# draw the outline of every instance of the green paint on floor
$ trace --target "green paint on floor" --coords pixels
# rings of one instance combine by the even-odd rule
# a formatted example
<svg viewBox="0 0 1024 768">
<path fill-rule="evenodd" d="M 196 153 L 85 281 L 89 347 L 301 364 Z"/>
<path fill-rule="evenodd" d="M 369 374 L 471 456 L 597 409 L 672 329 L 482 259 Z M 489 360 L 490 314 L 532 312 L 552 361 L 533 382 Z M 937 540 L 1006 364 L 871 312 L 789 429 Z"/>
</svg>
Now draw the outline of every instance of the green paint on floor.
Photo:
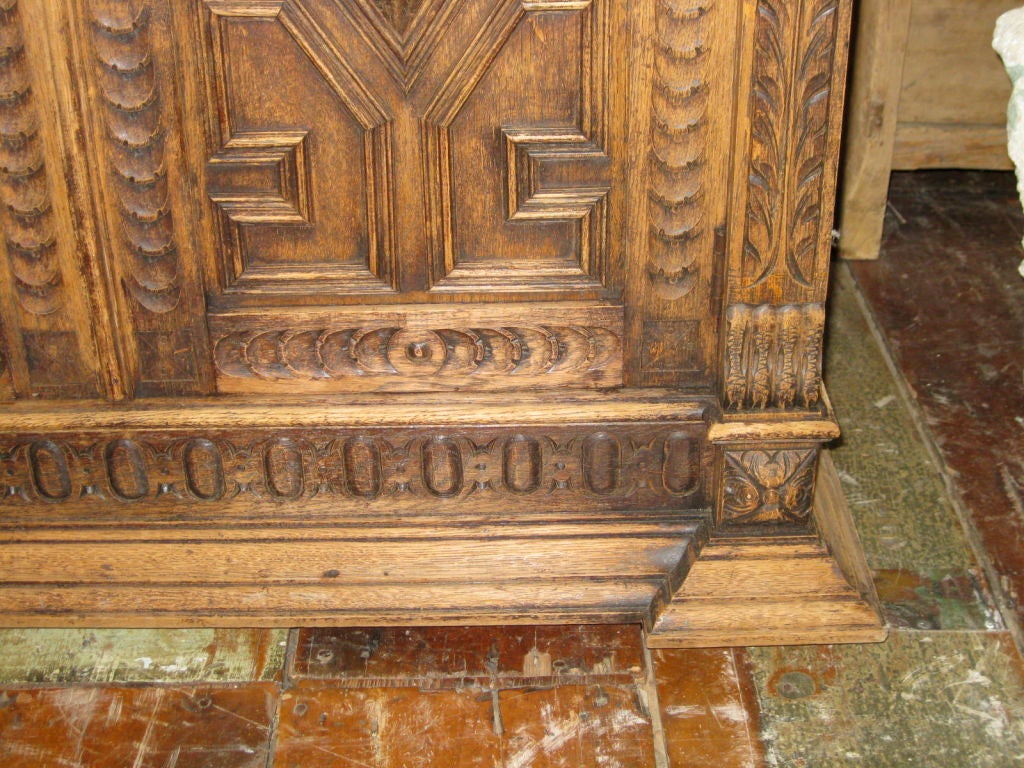
<svg viewBox="0 0 1024 768">
<path fill-rule="evenodd" d="M 923 441 L 906 400 L 862 311 L 854 281 L 844 264 L 835 269 L 830 309 L 825 378 L 844 435 L 831 451 L 870 566 L 876 571 L 877 585 L 887 619 L 892 626 L 920 629 L 997 629 L 1002 626 L 987 594 L 984 578 L 948 496 L 937 467 Z"/>
<path fill-rule="evenodd" d="M 1024 764 L 1024 680 L 1021 663 L 1008 634 L 988 632 L 928 632 L 894 631 L 885 644 L 750 649 L 762 715 L 762 731 L 768 765 L 780 768 L 908 768 L 1001 768 Z"/>
<path fill-rule="evenodd" d="M 282 670 L 288 630 L 218 629 L 5 629 L 0 631 L 0 684 L 35 683 L 187 682 L 196 681 L 238 682 L 275 679 Z"/>
</svg>

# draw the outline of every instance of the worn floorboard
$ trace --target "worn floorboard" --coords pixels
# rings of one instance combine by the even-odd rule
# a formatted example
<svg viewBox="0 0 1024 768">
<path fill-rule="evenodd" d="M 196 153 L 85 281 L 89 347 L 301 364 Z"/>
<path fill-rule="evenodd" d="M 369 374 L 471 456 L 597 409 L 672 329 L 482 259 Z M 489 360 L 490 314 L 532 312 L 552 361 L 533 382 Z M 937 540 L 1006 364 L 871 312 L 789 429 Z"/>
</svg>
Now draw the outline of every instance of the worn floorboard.
<svg viewBox="0 0 1024 768">
<path fill-rule="evenodd" d="M 1024 596 L 1024 549 L 1020 544 L 1024 528 L 1024 281 L 1017 272 L 1024 219 L 1011 174 L 936 172 L 894 175 L 881 259 L 853 266 L 858 282 L 925 419 L 949 473 L 992 560 L 1018 619 L 1023 616 L 1020 597 Z"/>
<path fill-rule="evenodd" d="M 764 755 L 759 736 L 759 716 L 756 693 L 746 653 L 742 649 L 718 648 L 694 650 L 659 650 L 652 652 L 660 712 L 668 759 L 672 765 L 688 768 L 762 768 Z"/>
<path fill-rule="evenodd" d="M 6 768 L 49 768 L 86 766 L 93 768 L 262 768 L 266 765 L 277 696 L 275 685 L 262 683 L 228 687 L 218 686 L 181 687 L 177 686 L 121 687 L 78 686 L 44 689 L 0 691 L 0 764 Z"/>
</svg>

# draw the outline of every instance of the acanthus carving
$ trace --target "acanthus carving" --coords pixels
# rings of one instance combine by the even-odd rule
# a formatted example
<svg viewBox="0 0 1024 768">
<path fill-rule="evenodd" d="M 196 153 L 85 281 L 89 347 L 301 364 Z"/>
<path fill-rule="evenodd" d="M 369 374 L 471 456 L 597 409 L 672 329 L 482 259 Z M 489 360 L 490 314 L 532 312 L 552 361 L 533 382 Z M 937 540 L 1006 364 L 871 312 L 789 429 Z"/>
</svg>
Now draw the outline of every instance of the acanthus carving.
<svg viewBox="0 0 1024 768">
<path fill-rule="evenodd" d="M 695 261 L 708 242 L 703 204 L 705 161 L 703 154 L 706 132 L 708 48 L 704 41 L 711 2 L 697 4 L 692 0 L 658 0 L 655 10 L 657 33 L 652 101 L 651 151 L 649 156 L 650 186 L 648 205 L 649 217 L 649 260 L 647 274 L 656 295 L 667 300 L 678 299 L 688 294 L 696 284 Z"/>
<path fill-rule="evenodd" d="M 799 287 L 812 287 L 821 266 L 817 263 L 822 254 L 821 211 L 832 87 L 833 58 L 838 28 L 838 0 L 758 0 L 752 90 L 750 157 L 746 229 L 740 279 L 743 288 L 751 288 L 782 272 Z"/>
<path fill-rule="evenodd" d="M 806 523 L 811 511 L 816 471 L 817 449 L 783 449 L 774 450 L 726 451 L 724 455 L 723 492 L 721 522 L 725 524 Z"/>
<path fill-rule="evenodd" d="M 220 337 L 215 344 L 214 357 L 218 371 L 225 376 L 269 380 L 318 380 L 374 376 L 403 378 L 471 376 L 481 378 L 499 376 L 524 377 L 557 374 L 571 379 L 573 374 L 618 369 L 621 365 L 621 337 L 608 328 L 576 326 L 535 326 L 420 330 L 391 327 L 238 331 Z"/>
<path fill-rule="evenodd" d="M 24 310 L 34 315 L 48 315 L 58 310 L 63 302 L 63 284 L 48 176 L 40 131 L 39 119 L 24 47 L 21 16 L 17 0 L 0 1 L 0 186 L 5 214 L 3 218 L 4 232 L 8 263 L 17 300 Z"/>
<path fill-rule="evenodd" d="M 107 157 L 114 180 L 121 220 L 121 230 L 126 256 L 124 265 L 127 289 L 144 308 L 156 313 L 167 313 L 179 303 L 181 289 L 180 263 L 169 197 L 161 94 L 149 39 L 149 8 L 145 2 L 115 3 L 104 0 L 90 0 L 94 46 L 99 66 L 100 88 L 106 105 L 107 127 Z"/>
<path fill-rule="evenodd" d="M 489 500 L 503 507 L 520 500 L 569 498 L 592 507 L 633 498 L 650 507 L 678 505 L 701 490 L 701 439 L 696 433 L 662 428 L 616 428 L 608 430 L 467 430 L 457 434 L 422 429 L 417 431 L 293 430 L 276 434 L 199 433 L 168 438 L 141 436 L 67 440 L 34 435 L 0 447 L 0 505 L 21 505 L 26 503 L 107 502 L 215 503 L 238 499 L 275 502 L 318 499 L 395 502 L 403 500 Z"/>
<path fill-rule="evenodd" d="M 729 307 L 726 317 L 727 326 L 724 395 L 725 406 L 736 409 L 752 408 L 756 409 L 801 407 L 812 408 L 820 401 L 822 347 L 825 312 L 821 303 L 783 306 L 735 304 Z"/>
</svg>

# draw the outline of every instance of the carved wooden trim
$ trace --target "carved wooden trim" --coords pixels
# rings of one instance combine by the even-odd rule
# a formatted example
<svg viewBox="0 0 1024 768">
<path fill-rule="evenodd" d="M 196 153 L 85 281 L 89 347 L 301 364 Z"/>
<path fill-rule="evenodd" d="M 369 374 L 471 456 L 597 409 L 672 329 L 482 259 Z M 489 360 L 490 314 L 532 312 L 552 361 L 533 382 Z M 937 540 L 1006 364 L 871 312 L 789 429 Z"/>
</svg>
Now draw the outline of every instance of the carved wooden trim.
<svg viewBox="0 0 1024 768">
<path fill-rule="evenodd" d="M 272 381 L 342 381 L 349 378 L 364 389 L 368 378 L 381 378 L 383 386 L 426 379 L 469 387 L 502 378 L 515 387 L 527 380 L 550 377 L 561 384 L 588 383 L 595 375 L 606 381 L 621 379 L 622 338 L 619 331 L 603 327 L 538 325 L 534 326 L 419 329 L 395 327 L 347 327 L 245 331 L 233 331 L 216 340 L 213 353 L 217 370 L 223 377 Z"/>
<path fill-rule="evenodd" d="M 51 315 L 64 304 L 64 289 L 50 187 L 40 131 L 40 122 L 24 47 L 21 14 L 17 0 L 0 3 L 0 101 L 0 189 L 3 199 L 3 224 L 8 266 L 17 302 L 25 312 L 38 316 Z"/>
<path fill-rule="evenodd" d="M 114 179 L 125 255 L 124 266 L 127 288 L 132 297 L 148 311 L 159 314 L 170 312 L 180 303 L 182 289 L 181 266 L 168 186 L 162 94 L 155 69 L 149 36 L 150 7 L 144 2 L 116 7 L 99 0 L 90 0 L 93 41 L 100 73 L 100 89 L 106 108 L 107 140 L 107 158 Z"/>
<path fill-rule="evenodd" d="M 723 397 L 726 407 L 736 409 L 755 409 L 800 407 L 811 408 L 817 405 L 821 396 L 821 367 L 825 312 L 822 304 L 811 304 L 781 306 L 736 304 L 729 307 L 727 313 L 724 390 Z"/>
<path fill-rule="evenodd" d="M 581 219 L 583 228 L 589 228 L 589 217 L 610 191 L 609 158 L 605 152 L 580 132 L 545 128 L 503 128 L 502 132 L 505 140 L 506 150 L 509 220 L 540 220 Z M 558 178 L 557 167 L 569 163 L 578 166 L 588 184 L 562 184 Z"/>
<path fill-rule="evenodd" d="M 709 49 L 705 43 L 711 2 L 695 3 L 691 0 L 657 0 L 655 6 L 656 42 L 651 115 L 650 186 L 648 197 L 649 235 L 649 262 L 646 272 L 654 293 L 662 299 L 675 300 L 687 295 L 696 284 L 695 261 L 707 247 L 709 228 L 705 218 L 705 159 L 703 154 L 707 138 L 707 113 Z"/>
<path fill-rule="evenodd" d="M 71 436 L 28 435 L 8 438 L 0 446 L 0 508 L 54 503 L 97 514 L 112 504 L 154 504 L 152 511 L 232 502 L 304 502 L 293 513 L 303 516 L 318 509 L 316 501 L 330 502 L 328 511 L 347 501 L 346 514 L 358 513 L 370 502 L 380 502 L 377 510 L 437 513 L 437 507 L 409 507 L 416 502 L 471 502 L 474 511 L 507 511 L 513 504 L 538 509 L 603 509 L 627 502 L 647 508 L 698 508 L 704 503 L 701 480 L 704 473 L 702 427 L 597 425 L 588 427 L 425 428 L 409 429 L 312 429 L 130 433 L 99 433 Z"/>
<path fill-rule="evenodd" d="M 755 42 L 751 94 L 751 122 L 748 200 L 739 286 L 747 290 L 771 280 L 795 286 L 797 290 L 819 287 L 827 256 L 828 240 L 822 230 L 821 209 L 825 184 L 835 49 L 839 25 L 839 0 L 757 0 Z"/>
<path fill-rule="evenodd" d="M 771 523 L 807 524 L 811 514 L 818 452 L 817 448 L 758 448 L 747 450 L 723 450 L 722 495 L 719 522 L 724 526 Z"/>
</svg>

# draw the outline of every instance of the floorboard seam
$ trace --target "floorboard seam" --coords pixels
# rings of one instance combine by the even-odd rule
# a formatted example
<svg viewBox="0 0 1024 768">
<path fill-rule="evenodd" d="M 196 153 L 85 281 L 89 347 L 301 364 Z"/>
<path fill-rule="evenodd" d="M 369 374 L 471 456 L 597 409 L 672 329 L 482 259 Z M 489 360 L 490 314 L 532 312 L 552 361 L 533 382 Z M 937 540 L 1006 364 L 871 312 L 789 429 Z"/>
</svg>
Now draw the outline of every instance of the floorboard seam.
<svg viewBox="0 0 1024 768">
<path fill-rule="evenodd" d="M 1024 653 L 1024 629 L 1017 620 L 1012 600 L 1003 587 L 995 564 L 987 552 L 980 534 L 972 520 L 970 511 L 963 499 L 961 493 L 926 421 L 920 405 L 896 360 L 892 349 L 882 330 L 878 321 L 865 296 L 854 272 L 844 261 L 834 267 L 844 270 L 855 289 L 854 293 L 857 305 L 892 376 L 893 380 L 904 406 L 941 481 L 947 497 L 962 528 L 973 555 L 985 574 L 988 592 L 992 597 L 1000 619 L 1013 638 L 1018 650 Z"/>
</svg>

